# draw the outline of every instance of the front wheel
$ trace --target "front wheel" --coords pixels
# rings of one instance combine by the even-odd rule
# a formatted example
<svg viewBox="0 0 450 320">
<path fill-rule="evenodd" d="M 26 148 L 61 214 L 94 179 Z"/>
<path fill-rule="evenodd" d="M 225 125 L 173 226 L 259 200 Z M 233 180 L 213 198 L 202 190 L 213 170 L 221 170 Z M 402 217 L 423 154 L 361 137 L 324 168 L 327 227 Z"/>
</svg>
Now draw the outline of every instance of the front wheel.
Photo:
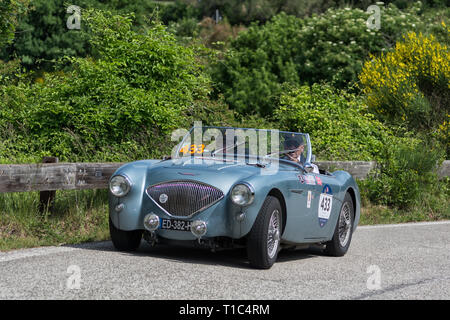
<svg viewBox="0 0 450 320">
<path fill-rule="evenodd" d="M 342 204 L 333 237 L 330 241 L 326 243 L 325 252 L 332 256 L 341 256 L 345 255 L 349 248 L 352 237 L 353 228 L 354 214 L 353 202 L 351 197 L 349 193 L 347 193 Z"/>
<path fill-rule="evenodd" d="M 278 198 L 269 195 L 264 202 L 251 230 L 247 240 L 247 252 L 249 261 L 251 266 L 260 269 L 268 269 L 275 263 L 280 247 L 282 220 L 282 210 Z"/>
<path fill-rule="evenodd" d="M 115 248 L 120 251 L 135 251 L 139 247 L 142 237 L 142 230 L 124 231 L 116 228 L 112 222 L 111 218 L 109 218 L 109 226 L 111 239 Z"/>
</svg>

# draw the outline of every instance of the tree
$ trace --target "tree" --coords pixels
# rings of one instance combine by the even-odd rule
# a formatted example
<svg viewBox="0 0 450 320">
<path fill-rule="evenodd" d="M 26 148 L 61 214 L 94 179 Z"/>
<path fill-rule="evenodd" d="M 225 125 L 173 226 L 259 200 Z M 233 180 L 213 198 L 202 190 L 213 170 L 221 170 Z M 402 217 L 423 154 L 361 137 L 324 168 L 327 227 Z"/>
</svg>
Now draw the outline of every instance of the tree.
<svg viewBox="0 0 450 320">
<path fill-rule="evenodd" d="M 133 13 L 135 17 L 133 21 L 133 29 L 137 30 L 148 26 L 151 21 L 159 18 L 166 22 L 176 18 L 178 14 L 188 15 L 193 14 L 188 6 L 178 1 L 173 4 L 164 5 L 151 0 L 134 1 L 130 0 L 101 1 L 95 0 L 78 0 L 74 3 L 81 9 L 80 29 L 68 29 L 67 22 L 72 14 L 67 12 L 69 5 L 65 0 L 34 0 L 28 14 L 16 15 L 11 16 L 11 12 L 24 12 L 22 8 L 26 0 L 1 0 L 1 4 L 11 3 L 0 8 L 0 19 L 9 31 L 8 43 L 10 44 L 14 25 L 18 25 L 15 41 L 3 50 L 0 45 L 0 59 L 7 61 L 17 56 L 26 68 L 36 70 L 38 69 L 48 71 L 53 69 L 57 60 L 65 56 L 73 56 L 84 57 L 92 53 L 90 45 L 85 36 L 86 29 L 84 11 L 90 9 L 97 9 L 108 10 L 117 14 L 124 14 Z M 15 22 L 11 25 L 5 23 L 9 21 Z M 0 32 L 5 28 L 0 25 Z"/>
<path fill-rule="evenodd" d="M 18 33 L 13 43 L 2 52 L 0 50 L 0 57 L 6 61 L 16 56 L 20 59 L 21 63 L 29 69 L 41 69 L 48 70 L 54 65 L 56 60 L 64 56 L 85 56 L 89 51 L 89 46 L 86 40 L 82 36 L 81 30 L 70 30 L 67 26 L 67 21 L 71 14 L 67 12 L 67 7 L 62 0 L 35 0 L 27 15 L 22 16 L 18 21 L 17 29 Z M 92 1 L 77 1 L 82 10 Z M 81 12 L 81 29 L 84 30 L 83 17 L 82 19 L 83 12 Z"/>
<path fill-rule="evenodd" d="M 275 119 L 282 130 L 310 133 L 314 152 L 321 160 L 343 160 L 347 159 L 358 160 L 370 160 L 377 159 L 390 134 L 389 130 L 368 111 L 362 98 L 342 90 L 338 90 L 328 85 L 315 84 L 311 86 L 294 87 L 281 95 L 280 105 L 275 111 Z"/>
<path fill-rule="evenodd" d="M 198 101 L 205 100 L 210 89 L 210 81 L 198 63 L 195 50 L 178 44 L 174 36 L 165 30 L 164 26 L 155 23 L 146 33 L 138 33 L 132 30 L 132 18 L 107 13 L 84 11 L 83 20 L 89 33 L 89 43 L 97 53 L 98 58 L 70 58 L 71 71 L 45 74 L 43 83 L 22 82 L 0 86 L 0 100 L 2 104 L 0 111 L 0 158 L 18 154 L 39 158 L 44 155 L 52 155 L 68 161 L 117 160 L 156 157 L 168 151 L 167 136 L 173 129 L 192 125 L 185 115 L 188 108 Z"/>
<path fill-rule="evenodd" d="M 18 17 L 26 12 L 28 8 L 29 0 L 0 0 L 0 49 L 4 46 L 12 41 L 14 37 L 14 33 L 18 22 Z"/>
<path fill-rule="evenodd" d="M 213 70 L 213 78 L 217 84 L 217 91 L 223 94 L 228 104 L 240 113 L 249 114 L 254 113 L 265 116 L 270 115 L 277 105 L 283 82 L 309 85 L 323 81 L 328 82 L 341 89 L 354 86 L 365 60 L 372 54 L 377 54 L 389 50 L 401 36 L 409 31 L 426 31 L 436 25 L 440 25 L 441 21 L 422 18 L 419 13 L 422 7 L 419 4 L 403 11 L 392 5 L 381 9 L 381 29 L 368 29 L 366 22 L 370 14 L 362 10 L 348 8 L 330 9 L 320 16 L 314 15 L 305 19 L 301 19 L 281 13 L 262 26 L 255 23 L 246 31 L 239 34 L 237 38 L 230 43 L 230 49 Z"/>
<path fill-rule="evenodd" d="M 378 56 L 373 56 L 371 60 L 366 62 L 359 77 L 362 89 L 367 97 L 367 102 L 370 110 L 385 122 L 394 125 L 405 125 L 411 130 L 418 131 L 433 132 L 446 147 L 448 155 L 450 151 L 450 137 L 448 127 L 450 116 L 449 112 L 450 100 L 450 48 L 443 44 L 439 43 L 433 35 L 426 36 L 412 32 L 397 43 L 394 50 Z M 450 28 L 446 31 L 450 36 Z"/>
</svg>

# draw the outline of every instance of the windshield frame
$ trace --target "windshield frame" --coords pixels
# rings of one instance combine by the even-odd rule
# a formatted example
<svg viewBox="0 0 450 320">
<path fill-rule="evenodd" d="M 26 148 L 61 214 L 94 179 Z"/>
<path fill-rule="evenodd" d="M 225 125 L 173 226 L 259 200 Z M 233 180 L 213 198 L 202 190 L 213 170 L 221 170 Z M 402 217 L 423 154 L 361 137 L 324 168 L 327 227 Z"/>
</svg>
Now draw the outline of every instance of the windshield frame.
<svg viewBox="0 0 450 320">
<path fill-rule="evenodd" d="M 305 165 L 307 163 L 311 163 L 312 152 L 309 134 L 299 132 L 281 131 L 277 129 L 267 129 L 245 128 L 237 127 L 215 126 L 193 126 L 184 136 L 180 143 L 176 146 L 175 158 L 180 159 L 189 157 L 200 158 L 205 158 L 215 160 L 227 159 L 226 155 L 231 156 L 238 158 L 249 158 L 256 159 L 259 163 L 258 159 L 266 159 L 270 161 L 277 160 L 277 161 L 284 160 L 289 163 L 296 163 L 293 161 L 287 160 L 276 157 L 271 154 L 263 155 L 262 156 L 258 155 L 250 154 L 248 155 L 236 153 L 220 153 L 221 157 L 216 157 L 215 154 L 207 157 L 202 155 L 191 154 L 180 156 L 181 151 L 188 137 L 190 137 L 195 129 L 201 129 L 203 134 L 207 129 L 232 130 L 246 130 L 261 131 L 270 132 L 274 131 L 280 134 L 288 134 L 303 135 L 306 139 L 306 144 L 307 148 Z M 287 152 L 290 150 L 280 150 L 273 155 L 279 155 L 283 152 Z"/>
</svg>

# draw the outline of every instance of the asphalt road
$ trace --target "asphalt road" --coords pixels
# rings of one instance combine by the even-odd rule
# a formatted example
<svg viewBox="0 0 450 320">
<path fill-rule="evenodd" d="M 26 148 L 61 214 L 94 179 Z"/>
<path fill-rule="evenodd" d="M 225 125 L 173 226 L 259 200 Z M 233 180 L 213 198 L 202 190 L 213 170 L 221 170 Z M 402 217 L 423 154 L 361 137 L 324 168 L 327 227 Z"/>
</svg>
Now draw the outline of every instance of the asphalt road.
<svg viewBox="0 0 450 320">
<path fill-rule="evenodd" d="M 116 252 L 109 241 L 72 246 L 48 247 L 12 251 L 0 253 L 0 299 L 269 299 L 450 299 L 450 220 L 441 222 L 359 227 L 354 234 L 350 250 L 344 257 L 338 258 L 321 255 L 317 250 L 281 251 L 277 262 L 270 270 L 255 270 L 248 267 L 245 250 L 241 249 L 224 251 L 214 253 L 204 250 L 169 247 L 165 246 L 151 248 L 143 242 L 139 251 L 133 254 Z"/>
</svg>

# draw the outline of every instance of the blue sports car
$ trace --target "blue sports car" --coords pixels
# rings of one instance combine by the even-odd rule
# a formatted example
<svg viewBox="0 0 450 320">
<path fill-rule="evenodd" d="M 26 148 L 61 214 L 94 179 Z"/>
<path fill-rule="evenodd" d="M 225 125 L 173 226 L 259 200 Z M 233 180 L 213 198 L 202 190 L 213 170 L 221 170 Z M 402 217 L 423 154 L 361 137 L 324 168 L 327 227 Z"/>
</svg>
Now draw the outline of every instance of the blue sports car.
<svg viewBox="0 0 450 320">
<path fill-rule="evenodd" d="M 301 133 L 239 128 L 194 126 L 191 130 L 179 130 L 172 135 L 172 140 L 177 142 L 171 156 L 161 160 L 145 160 L 128 163 L 119 168 L 112 176 L 109 184 L 110 194 L 109 201 L 110 235 L 116 249 L 126 251 L 136 250 L 143 238 L 153 246 L 161 243 L 194 245 L 213 249 L 246 246 L 251 267 L 269 269 L 276 261 L 278 252 L 283 248 L 320 244 L 329 255 L 342 256 L 347 252 L 360 217 L 360 194 L 356 183 L 350 174 L 344 171 L 327 172 L 317 167 L 314 162 L 309 135 Z"/>
</svg>

